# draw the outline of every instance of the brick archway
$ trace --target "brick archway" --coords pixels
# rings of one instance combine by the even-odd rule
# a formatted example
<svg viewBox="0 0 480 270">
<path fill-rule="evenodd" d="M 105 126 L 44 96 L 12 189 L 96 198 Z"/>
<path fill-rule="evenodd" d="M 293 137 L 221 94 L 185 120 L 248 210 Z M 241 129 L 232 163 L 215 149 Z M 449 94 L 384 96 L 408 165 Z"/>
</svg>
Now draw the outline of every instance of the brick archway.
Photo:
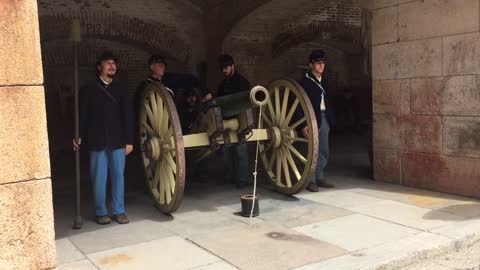
<svg viewBox="0 0 480 270">
<path fill-rule="evenodd" d="M 96 38 L 110 40 L 130 44 L 135 47 L 143 48 L 148 51 L 156 51 L 161 50 L 181 62 L 187 63 L 191 55 L 191 49 L 187 43 L 176 35 L 176 29 L 170 27 L 158 22 L 152 23 L 111 12 L 96 11 L 94 12 L 82 12 L 77 14 L 67 15 L 46 15 L 40 17 L 40 25 L 41 39 L 42 43 L 58 40 L 67 40 L 69 37 L 71 21 L 74 17 L 80 20 L 83 39 Z"/>
</svg>

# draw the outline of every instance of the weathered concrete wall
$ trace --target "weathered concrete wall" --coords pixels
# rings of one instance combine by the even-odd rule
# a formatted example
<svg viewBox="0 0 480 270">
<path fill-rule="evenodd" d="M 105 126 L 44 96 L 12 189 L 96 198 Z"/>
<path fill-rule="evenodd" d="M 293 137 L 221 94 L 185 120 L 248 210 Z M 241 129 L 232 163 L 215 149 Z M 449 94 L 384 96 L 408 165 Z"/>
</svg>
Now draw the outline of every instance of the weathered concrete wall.
<svg viewBox="0 0 480 270">
<path fill-rule="evenodd" d="M 375 179 L 445 192 L 480 197 L 480 96 L 479 85 L 480 63 L 479 0 L 429 0 L 419 1 L 395 0 L 393 1 L 372 1 L 373 81 Z"/>
<path fill-rule="evenodd" d="M 41 60 L 37 2 L 33 0 L 0 0 L 0 103 L 0 163 L 2 167 L 0 174 L 0 269 L 50 269 L 55 267 L 55 251 L 51 187 L 45 104 Z"/>
</svg>

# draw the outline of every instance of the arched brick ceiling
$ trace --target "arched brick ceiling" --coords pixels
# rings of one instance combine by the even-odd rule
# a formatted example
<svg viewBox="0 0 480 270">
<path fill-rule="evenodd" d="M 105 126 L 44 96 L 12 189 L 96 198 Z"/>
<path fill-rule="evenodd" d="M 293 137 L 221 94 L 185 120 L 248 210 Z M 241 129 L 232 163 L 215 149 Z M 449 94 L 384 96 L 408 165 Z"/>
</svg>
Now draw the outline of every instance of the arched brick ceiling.
<svg viewBox="0 0 480 270">
<path fill-rule="evenodd" d="M 156 49 L 165 51 L 180 61 L 189 61 L 191 57 L 201 58 L 205 55 L 203 19 L 203 10 L 188 0 L 138 0 L 134 1 L 128 0 L 38 0 L 42 40 L 64 39 L 68 37 L 71 18 L 80 18 L 82 25 L 82 33 L 88 38 L 102 38 L 136 44 L 133 45 L 143 46 L 148 50 Z M 200 60 L 194 59 L 192 65 Z"/>
<path fill-rule="evenodd" d="M 261 6 L 246 16 L 235 25 L 229 33 L 226 39 L 266 40 L 273 40 L 277 34 L 288 31 L 300 25 L 306 25 L 320 21 L 335 21 L 348 26 L 356 27 L 360 27 L 361 14 L 362 14 L 361 8 L 350 0 L 320 0 L 316 1 L 308 0 L 297 0 L 293 1 L 287 0 L 272 0 Z"/>
</svg>

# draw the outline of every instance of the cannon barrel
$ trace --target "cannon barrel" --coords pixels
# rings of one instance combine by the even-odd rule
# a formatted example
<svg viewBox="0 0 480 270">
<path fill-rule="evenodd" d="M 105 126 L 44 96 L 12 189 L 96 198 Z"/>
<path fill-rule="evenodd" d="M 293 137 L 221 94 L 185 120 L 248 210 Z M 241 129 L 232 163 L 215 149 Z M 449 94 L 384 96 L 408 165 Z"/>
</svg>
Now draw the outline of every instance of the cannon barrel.
<svg viewBox="0 0 480 270">
<path fill-rule="evenodd" d="M 255 86 L 249 91 L 245 91 L 225 96 L 215 98 L 212 102 L 212 106 L 219 106 L 222 110 L 222 114 L 224 118 L 228 118 L 243 112 L 251 108 L 266 104 L 269 99 L 269 95 L 268 91 L 265 87 L 259 86 Z"/>
</svg>

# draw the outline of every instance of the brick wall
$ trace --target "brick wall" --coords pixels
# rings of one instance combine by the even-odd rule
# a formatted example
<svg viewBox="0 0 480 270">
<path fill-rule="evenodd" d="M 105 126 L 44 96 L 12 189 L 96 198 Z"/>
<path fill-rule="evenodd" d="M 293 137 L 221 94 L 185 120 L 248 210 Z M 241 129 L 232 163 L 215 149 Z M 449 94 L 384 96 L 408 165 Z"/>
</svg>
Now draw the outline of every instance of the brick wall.
<svg viewBox="0 0 480 270">
<path fill-rule="evenodd" d="M 138 83 L 147 75 L 146 61 L 151 53 L 163 53 L 167 58 L 169 71 L 196 72 L 197 65 L 205 59 L 203 23 L 203 11 L 188 1 L 142 1 L 142 4 L 134 4 L 130 1 L 89 1 L 85 0 L 67 1 L 44 0 L 39 2 L 40 28 L 43 63 L 46 81 L 45 88 L 47 103 L 47 113 L 49 126 L 50 146 L 52 152 L 70 147 L 70 138 L 74 128 L 71 124 L 73 113 L 73 63 L 72 44 L 68 41 L 72 17 L 81 21 L 82 39 L 79 45 L 80 84 L 94 77 L 96 57 L 106 50 L 112 51 L 119 56 L 118 79 L 126 83 L 132 97 Z"/>
<path fill-rule="evenodd" d="M 290 76 L 298 77 L 302 72 L 311 49 L 324 48 L 329 56 L 329 67 L 331 76 L 335 78 L 335 86 L 339 87 L 370 88 L 369 75 L 357 76 L 359 72 L 363 74 L 362 67 L 363 58 L 361 29 L 362 15 L 362 9 L 351 1 L 335 1 L 331 0 L 317 1 L 296 1 L 274 0 L 260 7 L 241 20 L 230 32 L 223 42 L 223 51 L 230 53 L 235 56 L 238 68 L 251 76 L 251 80 L 258 83 L 268 82 L 275 78 Z"/>
<path fill-rule="evenodd" d="M 388 5 L 383 1 L 375 1 L 372 12 L 373 72 L 374 85 L 373 90 L 375 179 L 446 192 L 470 196 L 480 197 L 480 142 L 477 132 L 480 126 L 480 99 L 479 84 L 480 66 L 478 62 L 480 54 L 479 2 L 478 0 L 439 0 L 409 1 L 392 1 Z"/>
</svg>

